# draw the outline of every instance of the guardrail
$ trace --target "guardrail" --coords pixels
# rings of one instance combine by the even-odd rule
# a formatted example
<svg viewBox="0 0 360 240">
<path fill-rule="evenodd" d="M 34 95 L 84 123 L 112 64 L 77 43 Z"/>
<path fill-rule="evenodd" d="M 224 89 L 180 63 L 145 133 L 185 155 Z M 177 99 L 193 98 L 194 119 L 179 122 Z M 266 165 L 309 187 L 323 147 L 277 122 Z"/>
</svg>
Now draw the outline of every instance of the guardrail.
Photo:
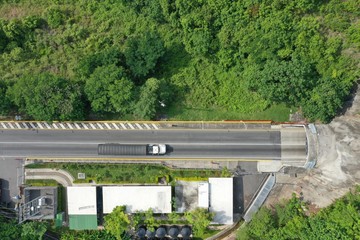
<svg viewBox="0 0 360 240">
<path fill-rule="evenodd" d="M 246 211 L 243 217 L 246 222 L 249 222 L 253 216 L 261 206 L 264 202 L 269 194 L 271 190 L 275 184 L 276 180 L 276 178 L 274 174 L 270 174 L 262 186 L 254 199 Z"/>
</svg>

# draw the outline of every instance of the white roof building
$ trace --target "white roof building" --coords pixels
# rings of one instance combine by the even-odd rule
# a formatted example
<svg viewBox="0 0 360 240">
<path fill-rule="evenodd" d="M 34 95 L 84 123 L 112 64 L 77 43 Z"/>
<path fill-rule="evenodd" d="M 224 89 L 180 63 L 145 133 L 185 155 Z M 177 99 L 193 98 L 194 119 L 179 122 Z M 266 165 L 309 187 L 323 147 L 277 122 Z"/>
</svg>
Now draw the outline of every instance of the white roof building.
<svg viewBox="0 0 360 240">
<path fill-rule="evenodd" d="M 205 182 L 202 182 L 198 184 L 198 207 L 204 208 L 208 209 L 209 207 L 209 183 Z"/>
<path fill-rule="evenodd" d="M 145 211 L 151 208 L 154 213 L 171 213 L 171 186 L 102 186 L 103 196 L 103 210 L 104 214 L 111 213 L 113 209 L 117 206 L 126 206 L 126 213 L 133 213 L 137 211 Z"/>
<path fill-rule="evenodd" d="M 209 207 L 210 212 L 214 212 L 215 216 L 212 223 L 219 224 L 233 224 L 233 178 L 209 178 L 210 203 L 210 209 Z"/>
<path fill-rule="evenodd" d="M 90 187 L 85 187 L 81 186 L 83 187 L 67 187 L 67 194 L 68 214 L 71 215 L 96 215 L 97 213 L 96 191 L 96 187 L 88 186 Z"/>
</svg>

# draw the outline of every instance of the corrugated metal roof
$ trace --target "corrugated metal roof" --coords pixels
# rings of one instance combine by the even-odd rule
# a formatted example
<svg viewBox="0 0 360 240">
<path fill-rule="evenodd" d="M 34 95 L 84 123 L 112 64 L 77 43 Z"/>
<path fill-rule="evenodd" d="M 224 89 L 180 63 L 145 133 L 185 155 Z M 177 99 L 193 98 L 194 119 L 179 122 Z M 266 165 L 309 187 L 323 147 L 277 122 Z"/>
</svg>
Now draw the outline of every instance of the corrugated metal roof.
<svg viewBox="0 0 360 240">
<path fill-rule="evenodd" d="M 95 215 L 69 215 L 69 228 L 73 230 L 92 230 L 92 229 L 96 230 L 98 226 L 97 225 L 97 216 Z"/>
</svg>

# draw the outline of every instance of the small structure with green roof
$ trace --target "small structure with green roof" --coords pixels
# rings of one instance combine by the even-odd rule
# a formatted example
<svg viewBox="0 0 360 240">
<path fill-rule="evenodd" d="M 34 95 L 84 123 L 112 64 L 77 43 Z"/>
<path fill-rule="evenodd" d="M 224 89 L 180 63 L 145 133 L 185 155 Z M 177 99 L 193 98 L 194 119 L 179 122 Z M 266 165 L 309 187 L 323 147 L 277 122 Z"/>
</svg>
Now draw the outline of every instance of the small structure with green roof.
<svg viewBox="0 0 360 240">
<path fill-rule="evenodd" d="M 96 187 L 90 186 L 82 186 L 80 187 L 67 187 L 68 217 L 69 215 L 69 228 L 73 230 L 92 230 L 98 228 L 97 217 L 97 206 L 96 191 Z"/>
<path fill-rule="evenodd" d="M 69 228 L 73 230 L 95 230 L 98 228 L 97 221 L 97 216 L 95 215 L 69 215 Z"/>
</svg>

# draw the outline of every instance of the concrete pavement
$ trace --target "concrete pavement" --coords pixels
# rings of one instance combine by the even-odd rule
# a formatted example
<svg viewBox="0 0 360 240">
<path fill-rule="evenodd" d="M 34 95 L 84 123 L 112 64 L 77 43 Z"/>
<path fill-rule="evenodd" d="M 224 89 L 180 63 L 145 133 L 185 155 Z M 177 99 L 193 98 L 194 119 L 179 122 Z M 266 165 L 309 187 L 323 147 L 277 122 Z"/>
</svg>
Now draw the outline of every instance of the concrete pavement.
<svg viewBox="0 0 360 240">
<path fill-rule="evenodd" d="M 72 175 L 65 171 L 64 170 L 54 169 L 41 168 L 37 169 L 31 169 L 27 168 L 26 170 L 25 168 L 25 175 L 27 180 L 34 180 L 47 179 L 51 179 L 56 181 L 65 187 L 70 186 L 72 186 L 75 179 L 72 176 Z"/>
<path fill-rule="evenodd" d="M 4 203 L 6 205 L 7 203 L 11 204 L 7 207 L 13 207 L 16 205 L 11 201 L 13 201 L 13 197 L 17 196 L 19 193 L 19 187 L 22 183 L 24 178 L 23 173 L 23 160 L 18 158 L 8 158 L 0 157 L 0 177 L 2 180 L 2 196 L 0 200 L 0 203 Z"/>
</svg>

